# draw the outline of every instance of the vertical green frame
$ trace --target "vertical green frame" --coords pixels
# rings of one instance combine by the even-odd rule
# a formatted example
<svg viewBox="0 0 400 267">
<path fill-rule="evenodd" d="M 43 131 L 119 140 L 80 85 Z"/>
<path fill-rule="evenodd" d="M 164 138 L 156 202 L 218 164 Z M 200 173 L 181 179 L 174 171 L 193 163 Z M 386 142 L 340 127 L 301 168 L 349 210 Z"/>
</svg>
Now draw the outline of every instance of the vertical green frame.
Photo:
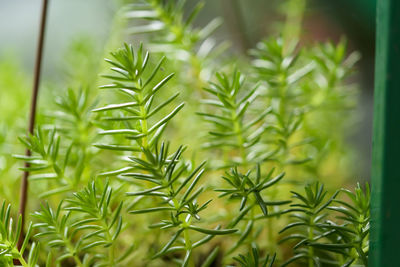
<svg viewBox="0 0 400 267">
<path fill-rule="evenodd" d="M 373 143 L 372 176 L 371 221 L 370 252 L 369 258 L 370 266 L 377 267 L 400 267 L 400 140 L 400 0 L 378 0 L 377 7 L 377 29 L 375 79 L 374 106 Z"/>
</svg>

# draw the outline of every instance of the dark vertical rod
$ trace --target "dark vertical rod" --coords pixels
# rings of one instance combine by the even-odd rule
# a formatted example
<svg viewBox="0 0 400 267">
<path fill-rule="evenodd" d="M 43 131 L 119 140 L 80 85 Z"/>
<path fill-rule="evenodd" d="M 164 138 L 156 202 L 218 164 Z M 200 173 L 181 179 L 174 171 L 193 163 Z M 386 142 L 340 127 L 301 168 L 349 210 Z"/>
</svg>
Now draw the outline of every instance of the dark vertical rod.
<svg viewBox="0 0 400 267">
<path fill-rule="evenodd" d="M 34 77 L 32 91 L 29 119 L 28 129 L 28 133 L 33 134 L 35 125 L 35 121 L 39 90 L 41 70 L 45 31 L 46 25 L 47 14 L 48 0 L 43 0 L 42 5 L 40 25 L 39 33 L 38 42 L 36 53 L 36 59 L 34 69 Z M 24 226 L 26 209 L 27 198 L 28 188 L 28 181 L 29 171 L 25 170 L 22 178 L 20 190 L 20 200 L 19 213 L 22 217 L 22 226 Z M 18 247 L 20 248 L 22 244 L 23 240 L 23 235 L 20 235 L 18 242 Z M 31 156 L 31 151 L 28 149 L 26 149 L 26 156 Z M 29 163 L 25 163 L 25 168 L 29 168 Z"/>
<path fill-rule="evenodd" d="M 399 229 L 400 215 L 400 118 L 400 0 L 377 0 L 377 29 L 374 104 L 373 141 L 372 176 L 371 215 L 371 228 L 369 258 L 370 267 L 391 267 L 399 266 L 399 253 L 400 233 Z"/>
</svg>

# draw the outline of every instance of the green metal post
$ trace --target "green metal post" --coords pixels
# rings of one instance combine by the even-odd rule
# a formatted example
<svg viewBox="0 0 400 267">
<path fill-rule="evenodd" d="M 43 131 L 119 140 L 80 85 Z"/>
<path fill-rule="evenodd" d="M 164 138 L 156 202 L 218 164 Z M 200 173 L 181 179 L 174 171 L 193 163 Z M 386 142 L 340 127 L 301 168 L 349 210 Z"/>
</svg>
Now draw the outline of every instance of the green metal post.
<svg viewBox="0 0 400 267">
<path fill-rule="evenodd" d="M 378 0 L 377 7 L 377 30 L 375 80 L 374 111 L 372 180 L 371 219 L 370 253 L 369 257 L 370 267 L 400 267 L 400 146 L 400 0 Z"/>
</svg>

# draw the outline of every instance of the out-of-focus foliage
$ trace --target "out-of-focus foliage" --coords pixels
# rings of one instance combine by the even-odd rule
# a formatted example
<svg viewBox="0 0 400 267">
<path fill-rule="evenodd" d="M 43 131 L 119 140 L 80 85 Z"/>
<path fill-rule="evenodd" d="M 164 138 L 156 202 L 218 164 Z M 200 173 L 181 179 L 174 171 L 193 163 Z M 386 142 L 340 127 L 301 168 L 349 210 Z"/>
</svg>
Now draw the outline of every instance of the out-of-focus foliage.
<svg viewBox="0 0 400 267">
<path fill-rule="evenodd" d="M 24 115 L 28 110 L 29 101 L 25 101 L 30 98 L 28 89 L 30 86 L 30 77 L 23 72 L 16 58 L 11 54 L 8 56 L 0 56 L 0 112 L 1 116 L 0 125 L 0 195 L 4 198 L 14 203 L 18 202 L 18 195 L 14 193 L 18 191 L 19 172 L 15 160 L 11 155 L 10 151 L 19 151 L 22 147 L 15 137 L 25 132 L 25 127 L 26 121 Z"/>
<path fill-rule="evenodd" d="M 28 221 L 32 221 L 25 239 L 25 247 L 18 249 L 15 241 L 21 230 L 21 223 L 11 228 L 12 217 L 9 208 L 4 204 L 0 214 L 0 262 L 13 267 L 13 259 L 19 260 L 23 266 L 32 266 L 36 262 L 50 266 L 271 266 L 303 264 L 310 266 L 337 266 L 366 265 L 368 254 L 369 216 L 369 188 L 358 187 L 353 191 L 338 189 L 350 177 L 351 151 L 345 141 L 348 126 L 352 123 L 357 91 L 348 80 L 359 54 L 346 52 L 346 42 L 306 45 L 298 43 L 304 1 L 292 1 L 283 36 L 275 35 L 261 41 L 238 61 L 224 43 L 217 45 L 212 34 L 222 20 L 213 20 L 203 27 L 195 27 L 193 23 L 205 3 L 201 0 L 189 12 L 185 1 L 138 0 L 122 8 L 115 21 L 115 26 L 106 50 L 105 63 L 102 49 L 89 38 L 81 38 L 73 41 L 65 56 L 59 81 L 46 81 L 41 97 L 38 126 L 34 134 L 20 137 L 21 144 L 32 151 L 31 157 L 24 156 L 15 136 L 22 133 L 29 81 L 9 59 L 0 65 L 0 87 L 15 90 L 2 90 L 1 113 L 14 114 L 1 124 L 0 153 L 0 195 L 16 207 L 18 178 L 15 161 L 28 162 L 30 188 Z M 122 30 L 127 29 L 126 43 L 118 49 L 113 48 Z M 29 257 L 24 257 L 23 249 L 29 250 Z"/>
</svg>

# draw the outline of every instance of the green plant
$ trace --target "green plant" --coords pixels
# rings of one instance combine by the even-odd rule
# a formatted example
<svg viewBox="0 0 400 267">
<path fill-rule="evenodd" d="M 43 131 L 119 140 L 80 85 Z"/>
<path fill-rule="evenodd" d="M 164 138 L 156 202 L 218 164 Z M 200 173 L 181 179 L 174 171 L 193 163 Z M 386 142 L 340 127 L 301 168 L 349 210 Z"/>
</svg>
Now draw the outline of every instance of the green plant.
<svg viewBox="0 0 400 267">
<path fill-rule="evenodd" d="M 0 212 L 0 262 L 3 266 L 7 266 L 12 265 L 13 260 L 16 259 L 20 262 L 22 266 L 32 267 L 36 266 L 38 260 L 39 252 L 39 245 L 33 241 L 29 249 L 29 255 L 26 261 L 24 257 L 24 253 L 27 248 L 32 232 L 32 222 L 28 227 L 26 234 L 21 247 L 19 248 L 17 247 L 17 243 L 21 234 L 22 228 L 22 219 L 20 215 L 15 225 L 11 215 L 11 206 L 3 202 Z"/>
<path fill-rule="evenodd" d="M 367 265 L 369 228 L 369 188 L 362 190 L 359 185 L 354 192 L 338 188 L 329 178 L 345 176 L 345 168 L 337 163 L 339 158 L 346 158 L 344 114 L 349 117 L 349 109 L 355 102 L 351 86 L 346 81 L 357 58 L 357 53 L 346 56 L 344 40 L 336 45 L 300 46 L 296 40 L 277 37 L 260 42 L 243 63 L 233 60 L 223 65 L 213 54 L 211 32 L 218 23 L 214 22 L 199 30 L 191 24 L 203 5 L 201 1 L 190 14 L 184 14 L 184 1 L 148 1 L 143 5 L 126 8 L 120 13 L 134 19 L 132 33 L 144 42 L 137 44 L 126 43 L 112 53 L 105 71 L 94 58 L 87 65 L 96 70 L 69 67 L 64 92 L 56 92 L 54 108 L 44 107 L 35 133 L 19 139 L 33 154 L 29 156 L 13 155 L 17 159 L 30 163 L 21 170 L 29 171 L 31 189 L 28 219 L 32 222 L 26 231 L 23 248 L 18 249 L 16 243 L 23 227 L 21 221 L 13 228 L 10 209 L 3 205 L 0 215 L 0 262 L 13 267 L 13 259 L 28 267 L 44 263 L 48 266 L 219 266 L 282 266 L 300 264 L 311 266 L 349 266 L 359 264 Z M 79 44 L 70 51 L 77 58 L 69 61 L 73 67 L 90 50 L 91 45 Z M 331 135 L 332 127 L 337 127 L 337 134 Z M 103 72 L 96 81 L 97 70 Z M 30 250 L 27 260 L 24 250 Z M 84 85 L 76 90 L 77 83 Z M 324 188 L 322 181 L 328 181 Z"/>
<path fill-rule="evenodd" d="M 294 221 L 283 228 L 280 232 L 282 233 L 290 229 L 295 229 L 293 234 L 286 236 L 281 242 L 292 240 L 300 240 L 294 247 L 294 256 L 283 264 L 283 267 L 294 261 L 302 259 L 306 259 L 308 262 L 308 266 L 320 265 L 320 259 L 315 250 L 315 246 L 310 246 L 310 243 L 315 243 L 324 238 L 332 234 L 332 232 L 327 230 L 324 226 L 323 222 L 327 219 L 328 214 L 326 211 L 327 206 L 332 202 L 336 195 L 335 193 L 330 199 L 325 200 L 327 193 L 324 189 L 323 185 L 316 184 L 314 185 L 309 185 L 305 187 L 305 194 L 301 194 L 296 192 L 292 192 L 294 198 L 298 199 L 300 203 L 291 204 Z"/>
<path fill-rule="evenodd" d="M 276 255 L 273 256 L 270 262 L 270 257 L 268 254 L 264 259 L 260 259 L 259 251 L 258 250 L 257 246 L 253 243 L 251 254 L 250 252 L 245 256 L 240 254 L 239 257 L 235 257 L 234 259 L 241 264 L 240 265 L 240 266 L 245 267 L 256 266 L 256 267 L 260 266 L 265 267 L 272 267 L 275 260 Z"/>
<path fill-rule="evenodd" d="M 266 129 L 265 117 L 272 111 L 268 108 L 259 114 L 253 118 L 248 115 L 251 106 L 257 96 L 257 86 L 249 90 L 243 86 L 244 76 L 238 71 L 234 71 L 231 80 L 225 73 L 217 73 L 216 76 L 218 83 L 210 82 L 211 87 L 204 89 L 217 99 L 207 99 L 203 102 L 211 107 L 211 112 L 198 113 L 208 122 L 213 123 L 214 129 L 209 132 L 211 141 L 203 144 L 207 148 L 216 148 L 225 149 L 224 153 L 233 149 L 238 151 L 237 157 L 232 157 L 225 167 L 234 166 L 246 166 L 250 163 L 257 163 L 262 162 L 269 158 L 274 153 L 261 151 L 257 147 L 260 143 L 261 136 L 265 133 Z"/>
</svg>

